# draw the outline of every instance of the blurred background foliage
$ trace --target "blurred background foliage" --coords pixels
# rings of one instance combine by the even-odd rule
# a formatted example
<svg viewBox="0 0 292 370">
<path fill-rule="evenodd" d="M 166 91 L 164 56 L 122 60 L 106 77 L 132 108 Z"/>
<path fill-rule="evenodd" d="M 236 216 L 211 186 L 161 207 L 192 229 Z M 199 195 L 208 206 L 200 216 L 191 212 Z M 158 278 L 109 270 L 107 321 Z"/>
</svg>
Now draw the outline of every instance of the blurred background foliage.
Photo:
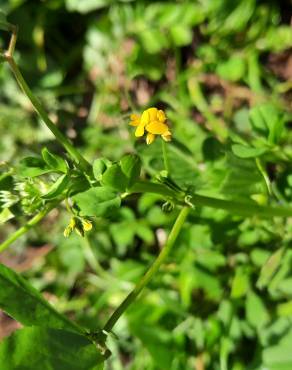
<svg viewBox="0 0 292 370">
<path fill-rule="evenodd" d="M 146 147 L 144 143 L 136 143 L 128 126 L 129 114 L 154 105 L 166 110 L 175 138 L 174 146 L 169 147 L 172 176 L 179 185 L 190 187 L 202 194 L 251 202 L 287 204 L 292 203 L 292 134 L 291 130 L 292 56 L 291 1 L 222 0 L 170 1 L 56 0 L 33 1 L 17 0 L 0 0 L 1 9 L 7 13 L 9 21 L 19 26 L 16 58 L 27 80 L 50 112 L 50 116 L 90 160 L 102 156 L 115 161 L 128 152 L 138 151 L 144 163 L 144 176 L 152 176 L 163 167 L 159 143 Z M 106 369 L 157 370 L 254 369 L 287 370 L 292 369 L 292 279 L 291 220 L 236 217 L 220 210 L 197 208 L 186 224 L 172 256 L 145 292 L 118 323 L 114 331 L 117 336 L 110 339 L 112 355 Z M 58 308 L 91 329 L 99 328 L 143 273 L 161 247 L 178 211 L 164 213 L 161 208 L 162 199 L 154 194 L 126 199 L 123 208 L 109 219 L 98 219 L 87 239 L 74 235 L 67 239 L 62 236 L 70 217 L 64 208 L 55 210 L 36 228 L 23 237 L 1 256 L 1 261 L 20 271 Z M 0 68 L 0 169 L 2 174 L 26 155 L 38 154 L 45 145 L 57 153 L 62 151 L 50 133 L 41 123 L 20 91 L 7 66 L 2 64 Z M 5 208 L 2 200 L 1 223 L 10 219 L 0 231 L 2 240 L 26 220 L 22 213 L 34 214 L 35 208 L 25 202 L 35 196 L 40 185 L 31 181 L 26 192 L 19 185 L 0 177 L 0 190 L 10 192 L 10 205 Z M 1 32 L 0 47 L 4 48 L 8 40 Z M 22 212 L 13 204 L 22 199 Z"/>
</svg>

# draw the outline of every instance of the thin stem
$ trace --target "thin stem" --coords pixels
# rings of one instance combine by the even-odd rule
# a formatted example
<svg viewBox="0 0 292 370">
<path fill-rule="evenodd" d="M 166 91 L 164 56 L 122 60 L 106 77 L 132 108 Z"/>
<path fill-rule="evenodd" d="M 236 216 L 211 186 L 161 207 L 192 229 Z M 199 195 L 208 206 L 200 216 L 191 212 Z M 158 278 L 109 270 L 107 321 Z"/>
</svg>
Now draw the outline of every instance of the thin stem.
<svg viewBox="0 0 292 370">
<path fill-rule="evenodd" d="M 190 210 L 191 209 L 187 207 L 183 207 L 179 214 L 173 227 L 170 233 L 167 241 L 164 247 L 154 262 L 143 277 L 137 284 L 133 291 L 129 294 L 115 311 L 105 325 L 104 330 L 108 332 L 111 331 L 113 327 L 121 316 L 126 310 L 136 299 L 145 286 L 146 286 L 158 270 L 162 264 L 166 259 L 172 249 L 180 231 L 183 225 Z"/>
<path fill-rule="evenodd" d="M 72 144 L 65 135 L 62 134 L 62 133 L 50 119 L 48 115 L 42 106 L 39 100 L 35 96 L 27 84 L 22 75 L 19 69 L 12 56 L 7 52 L 5 55 L 6 59 L 9 64 L 14 75 L 19 85 L 24 93 L 28 98 L 36 111 L 40 116 L 46 125 L 56 138 L 64 147 L 72 158 L 76 161 L 81 169 L 86 172 L 90 172 L 91 166 L 79 152 Z M 12 43 L 11 48 L 14 47 Z"/>
<path fill-rule="evenodd" d="M 265 168 L 264 167 L 262 161 L 258 158 L 256 158 L 255 161 L 259 171 L 263 177 L 268 191 L 269 196 L 270 195 L 272 195 L 272 190 L 271 183 Z"/>
<path fill-rule="evenodd" d="M 11 30 L 12 34 L 10 40 L 7 52 L 7 55 L 11 57 L 13 56 L 14 51 L 17 39 L 17 33 L 18 29 L 17 26 L 11 25 Z"/>
<path fill-rule="evenodd" d="M 162 148 L 164 164 L 165 169 L 167 172 L 168 175 L 170 172 L 169 162 L 167 150 L 167 146 L 166 142 L 162 139 Z"/>
<path fill-rule="evenodd" d="M 48 205 L 42 210 L 23 226 L 21 227 L 17 230 L 11 235 L 2 243 L 0 245 L 0 252 L 4 251 L 7 248 L 20 237 L 23 235 L 30 229 L 40 222 L 56 205 L 56 202 L 55 202 Z"/>
</svg>

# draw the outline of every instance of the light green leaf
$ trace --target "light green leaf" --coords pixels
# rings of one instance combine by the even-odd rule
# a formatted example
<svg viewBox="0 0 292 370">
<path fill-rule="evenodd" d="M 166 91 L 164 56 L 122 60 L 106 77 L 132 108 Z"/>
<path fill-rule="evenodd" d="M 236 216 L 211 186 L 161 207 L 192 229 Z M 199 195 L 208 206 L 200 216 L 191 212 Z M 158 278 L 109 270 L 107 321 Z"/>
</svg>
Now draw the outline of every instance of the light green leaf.
<svg viewBox="0 0 292 370">
<path fill-rule="evenodd" d="M 237 81 L 244 77 L 245 72 L 245 68 L 246 68 L 244 59 L 240 56 L 233 56 L 225 61 L 220 63 L 217 68 L 217 73 L 223 78 L 227 80 L 233 81 Z"/>
<path fill-rule="evenodd" d="M 258 295 L 251 291 L 251 292 L 248 293 L 246 301 L 246 317 L 248 322 L 254 327 L 258 329 L 262 328 L 263 326 L 269 322 L 269 315 L 267 310 L 262 300 Z"/>
<path fill-rule="evenodd" d="M 232 151 L 237 157 L 242 158 L 251 158 L 258 157 L 265 153 L 268 150 L 265 148 L 254 148 L 254 147 L 237 144 L 233 144 L 235 145 L 232 145 Z"/>
<path fill-rule="evenodd" d="M 284 251 L 284 248 L 280 248 L 275 252 L 271 255 L 262 267 L 260 273 L 260 275 L 256 284 L 258 288 L 263 289 L 270 281 L 278 269 L 281 263 Z"/>
<path fill-rule="evenodd" d="M 245 295 L 249 287 L 249 276 L 245 267 L 241 266 L 236 269 L 234 279 L 233 277 L 231 292 L 231 297 L 234 298 L 239 298 Z"/>
<path fill-rule="evenodd" d="M 268 139 L 271 144 L 277 144 L 282 136 L 284 127 L 284 118 L 282 112 L 280 112 L 278 108 L 273 105 L 269 103 L 264 103 L 254 107 L 250 112 L 250 119 L 253 127 L 257 130 L 265 135 Z"/>
<path fill-rule="evenodd" d="M 14 217 L 14 214 L 8 209 L 10 208 L 6 208 L 2 209 L 0 207 L 0 225 L 3 224 L 9 220 Z"/>
</svg>

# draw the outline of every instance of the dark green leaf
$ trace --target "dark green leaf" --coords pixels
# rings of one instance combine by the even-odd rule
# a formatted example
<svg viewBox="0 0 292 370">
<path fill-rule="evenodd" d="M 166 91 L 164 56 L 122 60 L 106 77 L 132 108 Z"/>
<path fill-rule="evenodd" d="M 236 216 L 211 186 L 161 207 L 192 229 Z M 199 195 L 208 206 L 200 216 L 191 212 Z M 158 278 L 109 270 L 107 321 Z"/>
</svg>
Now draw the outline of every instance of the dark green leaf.
<svg viewBox="0 0 292 370">
<path fill-rule="evenodd" d="M 37 325 L 47 327 L 64 329 L 74 331 L 78 331 L 78 327 L 72 322 L 64 316 L 56 311 L 41 295 L 38 291 L 31 286 L 24 278 L 4 265 L 0 264 L 0 307 L 6 312 L 24 325 Z"/>
<path fill-rule="evenodd" d="M 12 335 L 4 340 L 0 345 L 0 356 L 1 370 L 34 370 L 38 369 L 51 370 L 91 370 L 99 363 L 104 362 L 105 358 L 98 350 L 96 346 L 85 337 L 79 334 L 66 331 L 48 328 L 34 327 L 18 330 Z"/>
<path fill-rule="evenodd" d="M 119 164 L 114 164 L 111 166 L 103 173 L 101 183 L 106 186 L 111 187 L 111 188 L 122 192 L 126 190 L 128 182 L 128 180 L 124 173 L 123 173 L 121 168 Z"/>
<path fill-rule="evenodd" d="M 112 190 L 106 187 L 95 187 L 88 190 L 82 193 L 77 194 L 73 198 L 77 205 L 80 209 L 80 216 L 94 216 L 98 217 L 110 214 L 120 207 L 120 203 L 121 201 L 119 196 Z"/>
<path fill-rule="evenodd" d="M 0 10 L 0 30 L 9 31 L 11 28 L 11 24 L 8 23 L 6 17 L 5 13 L 4 12 Z"/>
<path fill-rule="evenodd" d="M 49 167 L 43 159 L 39 157 L 26 157 L 20 161 L 18 169 L 18 173 L 20 176 L 27 177 L 34 177 L 51 172 L 53 172 L 53 169 Z"/>
</svg>

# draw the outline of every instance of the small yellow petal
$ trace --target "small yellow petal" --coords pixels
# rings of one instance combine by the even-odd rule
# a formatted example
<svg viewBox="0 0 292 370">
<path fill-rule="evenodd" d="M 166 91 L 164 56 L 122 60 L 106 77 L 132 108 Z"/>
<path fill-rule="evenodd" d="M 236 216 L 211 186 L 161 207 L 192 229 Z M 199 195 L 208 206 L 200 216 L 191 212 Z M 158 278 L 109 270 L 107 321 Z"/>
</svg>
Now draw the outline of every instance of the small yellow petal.
<svg viewBox="0 0 292 370">
<path fill-rule="evenodd" d="M 84 231 L 90 231 L 92 228 L 92 224 L 89 220 L 83 219 L 82 222 L 82 224 Z"/>
<path fill-rule="evenodd" d="M 69 237 L 70 233 L 71 235 L 72 230 L 69 226 L 67 227 L 66 227 L 63 233 L 64 237 Z"/>
<path fill-rule="evenodd" d="M 140 137 L 144 135 L 144 125 L 141 123 L 140 123 L 135 132 L 135 135 L 136 137 Z"/>
<path fill-rule="evenodd" d="M 149 121 L 151 122 L 157 120 L 157 115 L 158 109 L 154 107 L 150 107 L 152 108 L 147 109 L 149 116 Z"/>
<path fill-rule="evenodd" d="M 71 229 L 75 229 L 74 228 L 76 224 L 76 221 L 74 217 L 71 218 L 68 228 L 69 226 Z"/>
<path fill-rule="evenodd" d="M 150 133 L 148 133 L 146 137 L 146 141 L 147 145 L 150 145 L 155 139 L 155 135 Z"/>
<path fill-rule="evenodd" d="M 145 110 L 142 114 L 141 119 L 140 121 L 143 126 L 144 126 L 148 124 L 150 119 L 148 110 Z"/>
<path fill-rule="evenodd" d="M 167 142 L 170 142 L 172 138 L 172 136 L 170 135 L 161 135 L 162 139 Z"/>
<path fill-rule="evenodd" d="M 164 121 L 165 123 L 166 117 L 166 116 L 163 110 L 158 110 L 157 115 L 158 120 L 163 123 Z"/>
<path fill-rule="evenodd" d="M 163 123 L 158 121 L 153 121 L 155 122 L 152 122 L 146 126 L 146 130 L 151 133 L 154 134 L 159 135 L 166 134 L 164 133 L 168 132 L 168 127 L 167 125 Z"/>
<path fill-rule="evenodd" d="M 135 121 L 140 119 L 140 115 L 135 114 L 131 114 L 130 117 L 131 120 L 134 121 Z"/>
<path fill-rule="evenodd" d="M 140 120 L 138 119 L 139 120 L 134 120 L 129 123 L 129 125 L 134 126 L 138 126 L 140 124 Z"/>
</svg>

